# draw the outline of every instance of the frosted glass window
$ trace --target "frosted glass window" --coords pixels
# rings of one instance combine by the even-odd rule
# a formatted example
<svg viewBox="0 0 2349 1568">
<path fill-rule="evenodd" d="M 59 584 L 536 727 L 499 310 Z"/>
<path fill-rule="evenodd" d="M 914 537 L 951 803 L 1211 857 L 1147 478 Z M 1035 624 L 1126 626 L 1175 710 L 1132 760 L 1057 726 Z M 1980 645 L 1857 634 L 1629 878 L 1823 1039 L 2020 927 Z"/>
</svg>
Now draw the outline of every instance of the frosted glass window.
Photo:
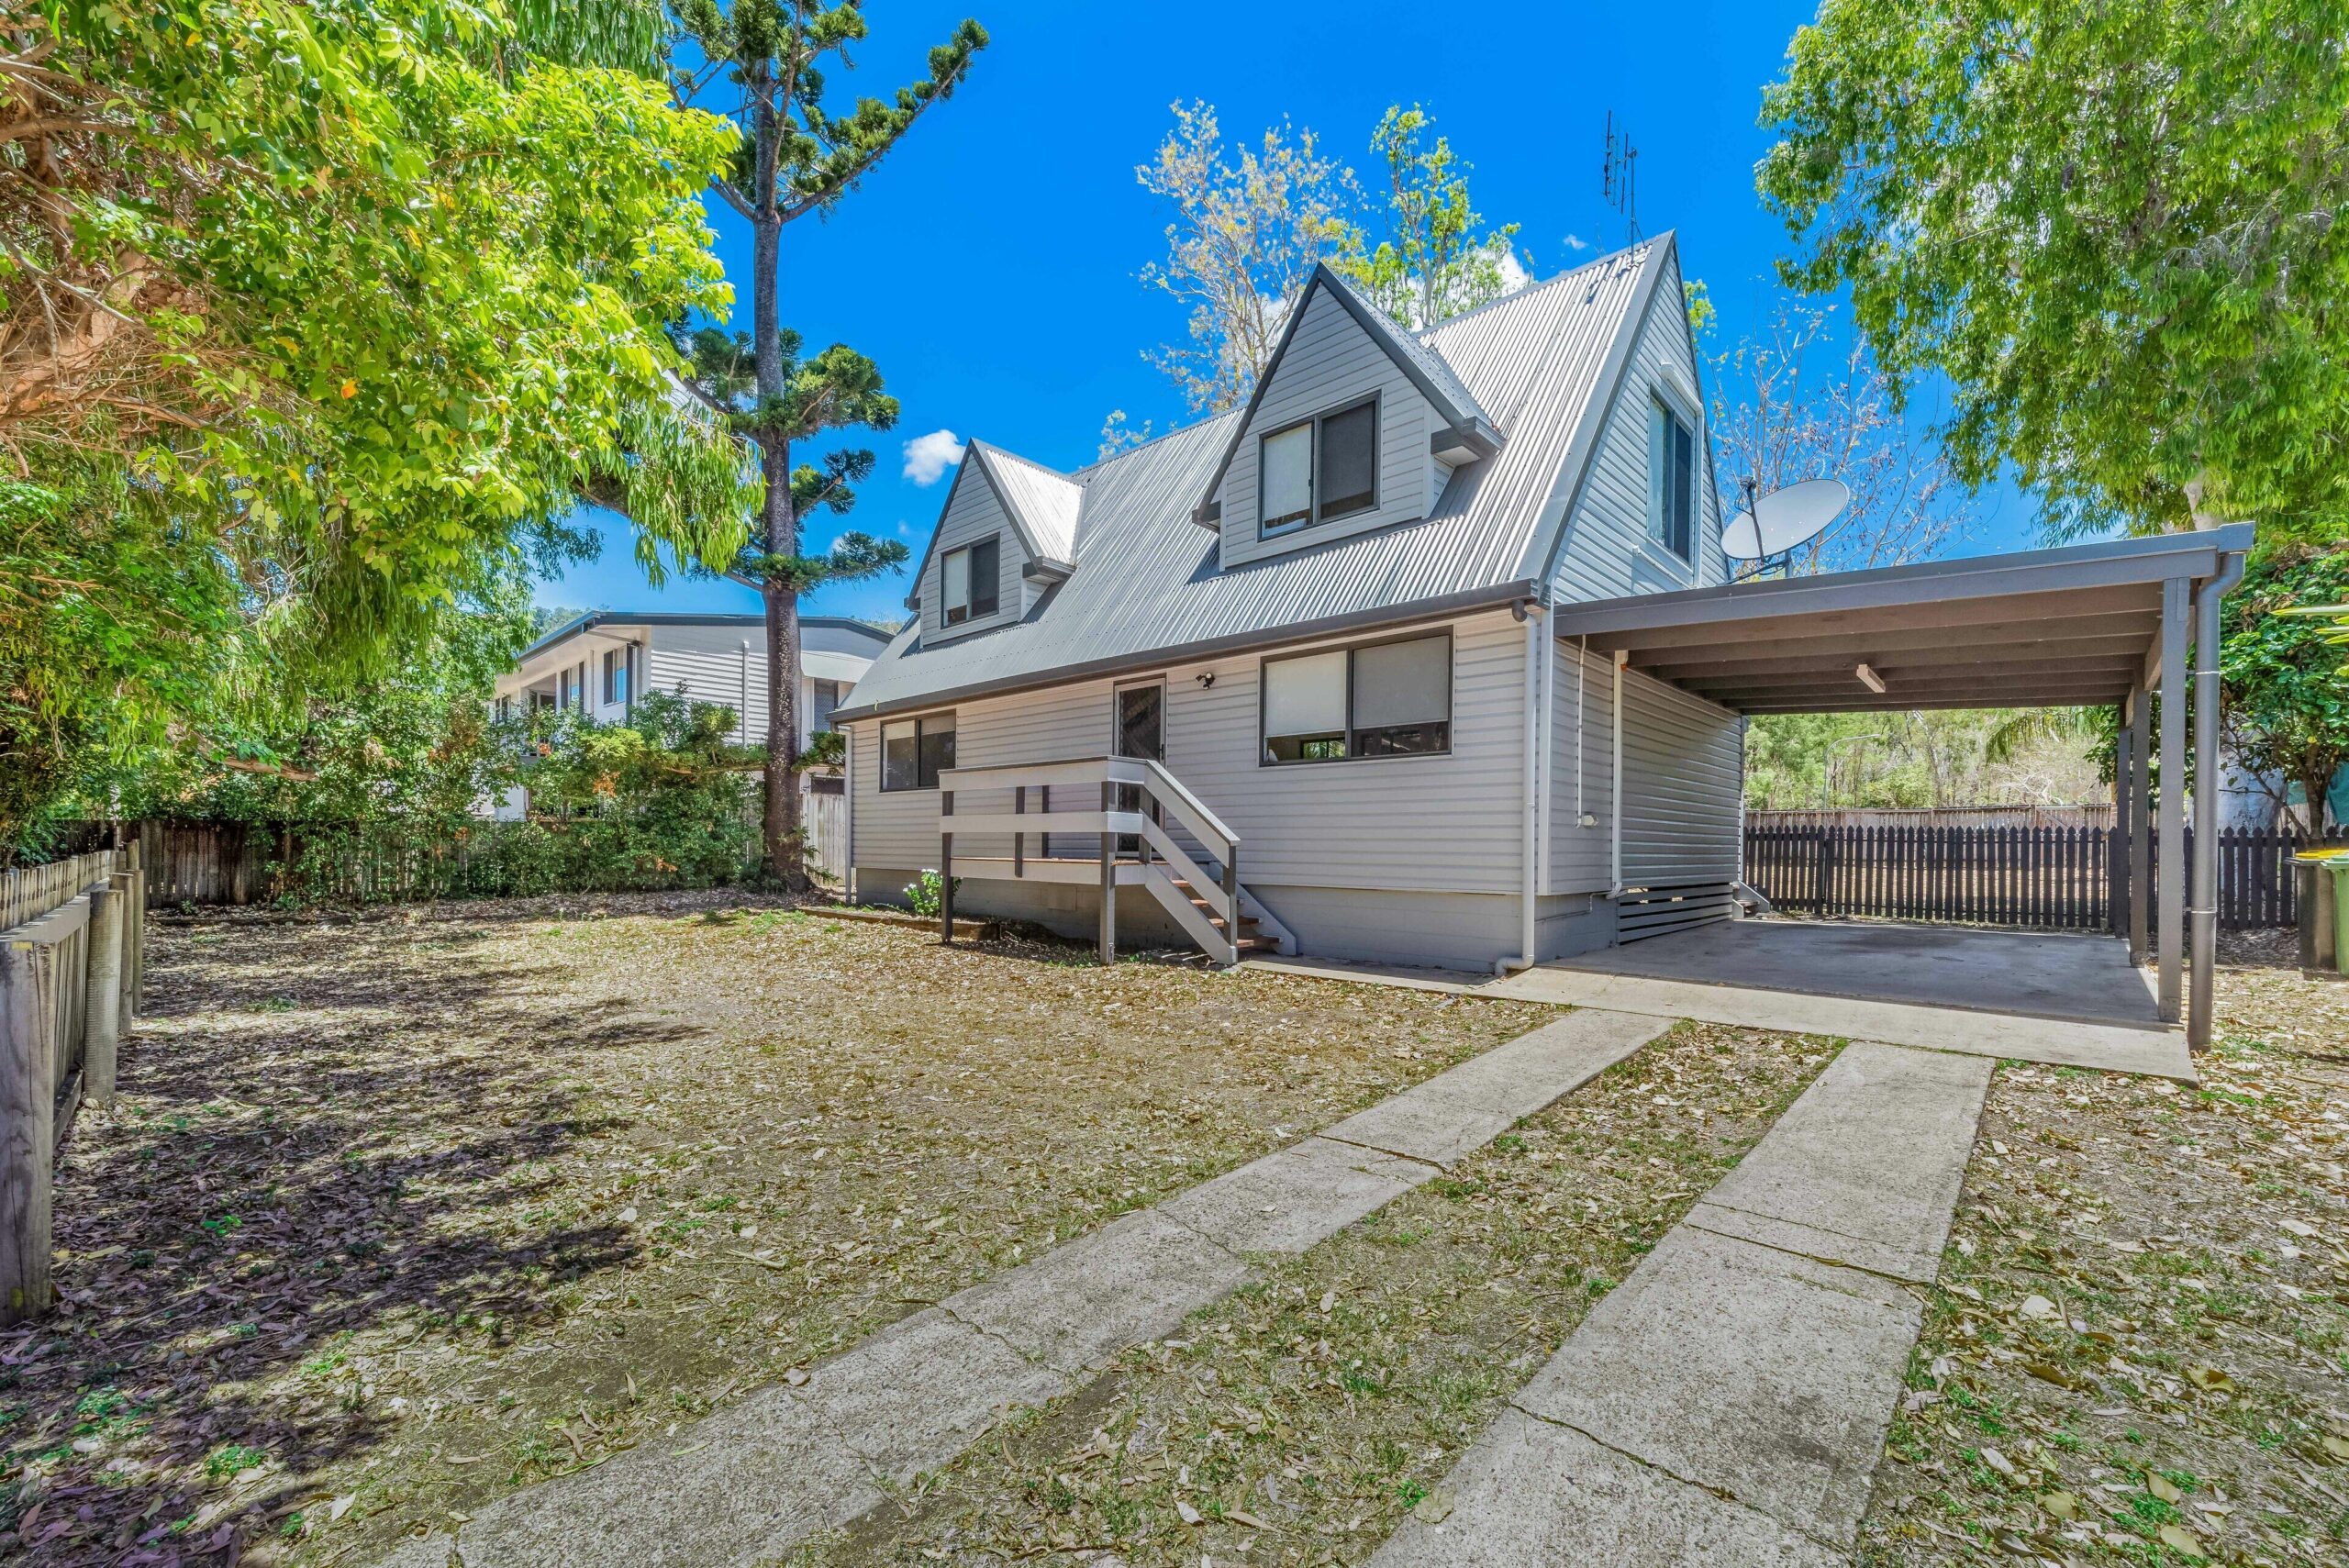
<svg viewBox="0 0 2349 1568">
<path fill-rule="evenodd" d="M 1266 436 L 1261 445 L 1262 527 L 1267 533 L 1308 522 L 1312 514 L 1312 462 L 1314 426 L 1308 422 Z"/>
<path fill-rule="evenodd" d="M 947 553 L 943 562 L 943 617 L 946 624 L 956 624 L 968 618 L 971 612 L 971 562 L 968 550 L 957 550 Z"/>
</svg>

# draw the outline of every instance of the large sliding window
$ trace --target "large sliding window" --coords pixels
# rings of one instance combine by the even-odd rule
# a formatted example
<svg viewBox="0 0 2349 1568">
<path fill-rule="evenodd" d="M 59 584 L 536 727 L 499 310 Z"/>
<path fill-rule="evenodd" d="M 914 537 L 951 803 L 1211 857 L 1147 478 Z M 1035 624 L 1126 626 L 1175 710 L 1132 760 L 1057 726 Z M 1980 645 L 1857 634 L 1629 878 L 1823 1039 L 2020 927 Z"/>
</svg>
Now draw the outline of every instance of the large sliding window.
<svg viewBox="0 0 2349 1568">
<path fill-rule="evenodd" d="M 1688 426 L 1660 398 L 1651 398 L 1649 534 L 1652 539 L 1685 561 L 1693 561 L 1696 461 L 1694 436 Z"/>
<path fill-rule="evenodd" d="M 882 791 L 888 792 L 937 788 L 941 772 L 954 767 L 955 718 L 952 712 L 912 719 L 884 722 L 882 728 Z"/>
<path fill-rule="evenodd" d="M 1450 750 L 1453 645 L 1449 631 L 1352 648 L 1269 659 L 1263 665 L 1261 763 L 1270 765 L 1444 753 Z"/>
<path fill-rule="evenodd" d="M 1376 507 L 1378 400 L 1372 398 L 1269 432 L 1259 440 L 1260 533 L 1270 538 Z"/>
<path fill-rule="evenodd" d="M 942 614 L 945 624 L 953 625 L 996 614 L 999 607 L 999 535 L 948 552 L 943 558 Z"/>
</svg>

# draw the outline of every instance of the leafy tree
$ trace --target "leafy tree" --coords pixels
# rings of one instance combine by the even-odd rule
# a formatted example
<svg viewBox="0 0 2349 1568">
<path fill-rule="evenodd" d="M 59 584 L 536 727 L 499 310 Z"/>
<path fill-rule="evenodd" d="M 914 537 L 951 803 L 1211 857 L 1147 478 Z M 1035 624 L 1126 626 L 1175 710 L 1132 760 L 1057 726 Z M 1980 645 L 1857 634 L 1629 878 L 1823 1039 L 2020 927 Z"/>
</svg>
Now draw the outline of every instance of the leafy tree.
<svg viewBox="0 0 2349 1568">
<path fill-rule="evenodd" d="M 1936 442 L 1915 439 L 1898 413 L 1893 389 L 1858 335 L 1839 348 L 1830 338 L 1831 308 L 1796 303 L 1783 306 L 1764 335 L 1747 339 L 1713 360 L 1713 425 L 1724 517 L 1743 509 L 1747 480 L 1762 495 L 1809 479 L 1832 477 L 1850 486 L 1852 501 L 1824 531 L 1793 553 L 1789 568 L 1798 574 L 1893 565 L 1934 557 L 1963 534 L 1970 511 L 1968 492 L 1954 478 Z"/>
<path fill-rule="evenodd" d="M 2349 546 L 2317 549 L 2287 546 L 2260 551 L 2250 563 L 2242 584 L 2224 600 L 2225 632 L 2221 646 L 2221 737 L 2229 751 L 2284 808 L 2288 786 L 2297 785 L 2303 795 L 2304 826 L 2311 831 L 2322 828 L 2328 789 L 2349 758 L 2349 673 L 2322 621 L 2289 612 L 2349 602 Z"/>
<path fill-rule="evenodd" d="M 1187 345 L 1162 345 L 1145 355 L 1174 382 L 1194 412 L 1223 411 L 1247 402 L 1314 264 L 1326 262 L 1353 281 L 1400 325 L 1423 327 L 1522 285 L 1527 276 L 1511 246 L 1516 225 L 1487 229 L 1468 202 L 1466 166 L 1442 138 L 1425 145 L 1433 119 L 1419 107 L 1387 110 L 1372 145 L 1386 162 L 1389 181 L 1382 200 L 1367 197 L 1352 168 L 1324 152 L 1314 131 L 1268 127 L 1257 147 L 1224 145 L 1212 105 L 1174 106 L 1174 125 L 1137 175 L 1142 186 L 1174 204 L 1165 260 L 1144 268 L 1141 281 L 1190 305 Z M 1127 429 L 1120 410 L 1104 427 L 1100 451 L 1106 458 L 1148 434 Z M 1385 231 L 1374 244 L 1367 228 Z"/>
<path fill-rule="evenodd" d="M 1387 165 L 1385 236 L 1374 249 L 1357 229 L 1338 266 L 1399 325 L 1421 329 L 1522 286 L 1528 276 L 1512 246 L 1518 224 L 1488 228 L 1472 205 L 1466 178 L 1472 167 L 1454 154 L 1446 138 L 1425 140 L 1435 120 L 1416 104 L 1408 111 L 1391 106 L 1374 132 L 1371 145 Z"/>
<path fill-rule="evenodd" d="M 1187 346 L 1164 345 L 1145 355 L 1177 384 L 1193 412 L 1219 412 L 1244 404 L 1281 336 L 1288 308 L 1316 263 L 1338 258 L 1352 240 L 1348 217 L 1360 206 L 1361 194 L 1352 171 L 1324 153 L 1313 130 L 1296 131 L 1286 121 L 1265 129 L 1256 149 L 1241 143 L 1227 154 L 1214 106 L 1197 102 L 1172 106 L 1175 124 L 1136 175 L 1142 187 L 1172 203 L 1177 216 L 1165 228 L 1167 257 L 1142 269 L 1143 283 L 1189 305 Z M 1116 450 L 1126 432 L 1104 428 L 1104 453 Z"/>
<path fill-rule="evenodd" d="M 904 545 L 848 532 L 820 554 L 805 550 L 804 526 L 815 511 L 848 512 L 874 460 L 870 450 L 840 449 L 795 466 L 795 446 L 846 427 L 888 429 L 898 412 L 872 361 L 841 344 L 804 358 L 800 338 L 781 323 L 781 229 L 792 221 L 830 210 L 893 148 L 922 114 L 962 83 L 988 35 L 971 19 L 929 53 L 928 74 L 886 101 L 864 96 L 844 115 L 827 107 L 826 61 L 851 64 L 847 51 L 868 33 L 861 0 L 677 0 L 674 10 L 700 64 L 672 69 L 675 100 L 686 106 L 718 95 L 716 78 L 726 78 L 723 98 L 739 137 L 731 163 L 713 187 L 752 230 L 751 332 L 733 335 L 707 327 L 680 332 L 692 358 L 691 389 L 756 449 L 766 490 L 740 551 L 702 558 L 761 593 L 767 632 L 768 736 L 763 834 L 767 872 L 795 893 L 807 889 L 797 791 L 798 597 L 823 584 L 860 580 L 903 565 Z"/>
<path fill-rule="evenodd" d="M 486 588 L 521 555 L 574 544 L 562 519 L 583 490 L 618 495 L 638 522 L 640 552 L 729 553 L 753 489 L 730 443 L 674 407 L 664 320 L 728 299 L 697 198 L 733 141 L 721 120 L 676 111 L 650 76 L 641 6 L 525 6 L 519 28 L 497 12 L 425 0 L 196 0 L 161 9 L 64 0 L 15 15 L 0 37 L 0 135 L 11 177 L 0 184 L 0 447 L 14 473 L 0 492 L 0 840 L 14 836 L 85 748 L 235 748 L 234 733 L 428 633 L 440 606 Z"/>
<path fill-rule="evenodd" d="M 2343 326 L 2349 290 L 2349 16 L 2335 0 L 2123 0 L 2091 6 L 2024 0 L 1954 6 L 1942 0 L 1829 0 L 1793 40 L 1785 78 L 1765 91 L 1762 118 L 1780 139 L 1759 166 L 1758 187 L 1799 243 L 1782 273 L 1807 292 L 1849 286 L 1858 319 L 1896 384 L 1938 370 L 1955 386 L 1946 440 L 1959 477 L 1979 484 L 2010 461 L 2043 494 L 2058 528 L 2183 527 L 2193 509 L 2186 486 L 2202 480 L 2210 510 L 2325 539 L 2349 532 L 2349 475 L 2338 433 L 2349 428 L 2349 360 Z"/>
</svg>

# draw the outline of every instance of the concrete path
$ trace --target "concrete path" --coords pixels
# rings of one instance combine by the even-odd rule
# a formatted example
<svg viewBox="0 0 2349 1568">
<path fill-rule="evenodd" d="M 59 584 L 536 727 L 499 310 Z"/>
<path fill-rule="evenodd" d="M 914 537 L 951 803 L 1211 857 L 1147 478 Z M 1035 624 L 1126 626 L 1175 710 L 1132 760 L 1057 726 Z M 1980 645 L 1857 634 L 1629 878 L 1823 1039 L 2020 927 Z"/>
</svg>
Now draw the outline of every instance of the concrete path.
<svg viewBox="0 0 2349 1568">
<path fill-rule="evenodd" d="M 1252 965 L 1295 973 L 1474 995 L 1508 997 L 1655 1017 L 1883 1042 L 1935 1051 L 2160 1076 L 2189 1084 L 2199 1082 L 2182 1030 L 2088 1023 L 1878 1000 L 1638 976 L 1543 964 L 1501 980 L 1298 958 L 1249 960 Z"/>
<path fill-rule="evenodd" d="M 818 1365 L 802 1385 L 768 1387 L 676 1434 L 487 1505 L 452 1534 L 412 1541 L 381 1562 L 387 1568 L 700 1568 L 758 1562 L 884 1503 L 887 1491 L 958 1457 L 1009 1406 L 1039 1406 L 1085 1386 L 1130 1346 L 1162 1337 L 1252 1277 L 1248 1253 L 1299 1253 L 1425 1181 L 1629 1055 L 1669 1027 L 1668 1020 L 1620 1013 L 1576 1012 L 1454 1068 L 1328 1129 L 945 1299 Z"/>
<path fill-rule="evenodd" d="M 1447 1478 L 1455 1506 L 1438 1525 L 1409 1519 L 1372 1560 L 1372 1568 L 1530 1568 L 1554 1563 L 1817 1568 L 1847 1562 L 1922 1312 L 1907 1287 L 1933 1280 L 1993 1068 L 1988 1060 L 1864 1042 L 1848 1046 L 1753 1151 L 1586 1319 Z"/>
</svg>

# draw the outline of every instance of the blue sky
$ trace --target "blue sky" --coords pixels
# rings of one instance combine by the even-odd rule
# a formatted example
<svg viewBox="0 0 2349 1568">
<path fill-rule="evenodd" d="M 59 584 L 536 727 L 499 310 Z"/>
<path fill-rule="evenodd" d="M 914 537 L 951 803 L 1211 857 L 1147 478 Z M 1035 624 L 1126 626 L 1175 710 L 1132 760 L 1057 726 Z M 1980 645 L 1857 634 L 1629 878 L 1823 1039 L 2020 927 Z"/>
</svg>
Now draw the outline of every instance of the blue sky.
<svg viewBox="0 0 2349 1568">
<path fill-rule="evenodd" d="M 1648 233 L 1677 228 L 1688 273 L 1706 280 L 1718 311 L 1717 349 L 1764 325 L 1777 297 L 1770 263 L 1784 249 L 1783 229 L 1754 197 L 1751 170 L 1769 140 L 1754 123 L 1760 94 L 1811 7 L 1795 4 L 1650 7 L 1491 3 L 1447 26 L 1428 6 L 1363 0 L 1215 13 L 1094 3 L 876 0 L 856 72 L 833 74 L 832 97 L 894 91 L 963 15 L 976 14 L 994 39 L 966 85 L 928 115 L 879 169 L 829 217 L 805 219 L 784 231 L 783 316 L 816 348 L 841 340 L 874 357 L 904 410 L 898 428 L 869 438 L 880 462 L 851 517 L 817 519 L 815 543 L 850 527 L 906 539 L 918 553 L 946 496 L 943 480 L 924 487 L 905 477 L 906 442 L 938 429 L 981 438 L 1064 470 L 1090 462 L 1109 409 L 1163 429 L 1189 419 L 1173 385 L 1141 359 L 1143 349 L 1184 335 L 1182 308 L 1135 278 L 1163 250 L 1167 212 L 1133 178 L 1165 131 L 1176 99 L 1215 104 L 1227 137 L 1252 137 L 1285 115 L 1361 171 L 1369 168 L 1368 135 L 1388 104 L 1420 102 L 1474 169 L 1473 194 L 1488 221 L 1516 220 L 1537 277 L 1557 272 L 1624 239 L 1621 221 L 1602 201 L 1599 174 L 1605 116 L 1613 109 L 1639 145 L 1639 217 Z M 755 608 L 755 595 L 729 584 L 676 582 L 653 591 L 634 563 L 623 523 L 607 517 L 603 556 L 537 588 L 541 605 L 682 610 Z M 2030 541 L 2032 506 L 2008 490 L 1984 496 L 1966 554 Z M 819 591 L 807 610 L 896 618 L 908 588 L 904 575 Z M 720 257 L 737 280 L 747 277 L 748 230 L 713 201 Z"/>
</svg>

